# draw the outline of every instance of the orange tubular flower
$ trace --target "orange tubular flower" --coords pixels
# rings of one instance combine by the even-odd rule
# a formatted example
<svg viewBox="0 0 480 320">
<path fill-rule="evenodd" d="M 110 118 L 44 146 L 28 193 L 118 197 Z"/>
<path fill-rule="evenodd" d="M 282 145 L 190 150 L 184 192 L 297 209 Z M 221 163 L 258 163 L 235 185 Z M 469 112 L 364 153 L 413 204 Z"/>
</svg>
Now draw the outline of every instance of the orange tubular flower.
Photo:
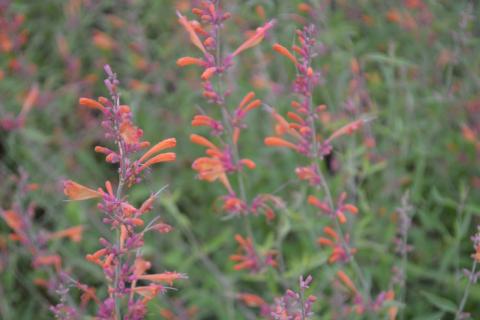
<svg viewBox="0 0 480 320">
<path fill-rule="evenodd" d="M 189 34 L 191 42 L 205 54 L 207 54 L 207 52 L 190 21 L 187 20 L 187 18 L 177 11 L 177 15 L 179 19 L 178 21 L 179 21 Z"/>
<path fill-rule="evenodd" d="M 165 289 L 163 286 L 159 285 L 150 285 L 148 286 L 144 286 L 136 287 L 131 289 L 132 292 L 144 297 L 143 302 L 146 303 L 154 298 L 161 292 Z"/>
<path fill-rule="evenodd" d="M 176 139 L 174 138 L 169 138 L 164 140 L 163 140 L 158 143 L 149 149 L 149 150 L 137 161 L 142 162 L 147 159 L 151 156 L 165 149 L 167 149 L 172 148 L 176 146 Z"/>
<path fill-rule="evenodd" d="M 198 65 L 200 66 L 204 64 L 204 62 L 202 59 L 191 57 L 181 57 L 183 58 L 179 58 L 176 63 L 178 67 L 179 66 L 182 67 L 190 65 Z"/>
<path fill-rule="evenodd" d="M 339 270 L 337 273 L 337 276 L 339 279 L 352 293 L 356 294 L 358 291 L 356 287 L 352 281 L 343 271 Z"/>
<path fill-rule="evenodd" d="M 204 137 L 196 134 L 191 134 L 190 136 L 190 140 L 194 143 L 208 148 L 209 149 L 215 150 L 219 151 L 218 146 L 217 148 L 214 144 Z"/>
<path fill-rule="evenodd" d="M 68 180 L 64 182 L 64 194 L 72 200 L 84 200 L 94 198 L 98 198 L 102 196 L 103 195 L 99 192 L 94 190 L 77 183 L 71 180 Z"/>
<path fill-rule="evenodd" d="M 72 227 L 64 230 L 58 231 L 53 233 L 49 235 L 49 239 L 53 239 L 66 238 L 64 237 L 70 238 L 70 240 L 77 243 L 81 241 L 82 237 L 83 230 L 83 226 L 78 226 Z"/>
<path fill-rule="evenodd" d="M 277 43 L 275 44 L 274 44 L 272 48 L 277 52 L 283 55 L 289 59 L 295 64 L 293 65 L 297 65 L 298 62 L 296 58 L 288 49 L 281 45 Z"/>
<path fill-rule="evenodd" d="M 48 255 L 46 256 L 38 256 L 34 258 L 33 265 L 36 269 L 40 266 L 42 266 L 53 265 L 58 273 L 61 269 L 61 259 L 59 255 Z"/>
<path fill-rule="evenodd" d="M 203 73 L 202 72 L 201 79 L 205 81 L 210 79 L 215 73 L 217 70 L 217 68 L 215 67 L 209 67 Z"/>
<path fill-rule="evenodd" d="M 281 138 L 275 137 L 268 137 L 264 139 L 265 146 L 266 145 L 272 147 L 286 147 L 295 150 L 297 150 L 297 146 L 294 144 Z"/>
<path fill-rule="evenodd" d="M 249 307 L 260 307 L 266 304 L 265 300 L 263 299 L 259 296 L 254 294 L 244 293 L 240 293 L 237 295 L 237 299 L 241 300 L 243 303 Z"/>
<path fill-rule="evenodd" d="M 195 160 L 192 165 L 192 168 L 198 172 L 198 179 L 205 180 L 211 182 L 219 179 L 229 192 L 229 193 L 233 193 L 233 190 L 226 175 L 225 170 L 221 161 L 216 158 L 212 158 L 202 157 Z"/>
<path fill-rule="evenodd" d="M 169 285 L 173 285 L 173 281 L 175 281 L 181 279 L 185 279 L 189 278 L 184 274 L 175 272 L 163 272 L 165 273 L 156 274 L 142 275 L 138 276 L 138 279 L 151 281 L 155 282 L 159 282 L 168 283 Z"/>
<path fill-rule="evenodd" d="M 365 122 L 365 120 L 361 119 L 359 119 L 348 124 L 335 131 L 325 142 L 329 143 L 336 138 L 347 134 L 351 134 L 361 128 Z"/>
<path fill-rule="evenodd" d="M 104 112 L 105 108 L 101 103 L 96 101 L 92 99 L 86 98 L 80 98 L 79 100 L 79 104 L 86 107 L 93 109 L 97 109 Z"/>
<path fill-rule="evenodd" d="M 264 38 L 267 31 L 274 26 L 275 22 L 274 20 L 267 22 L 264 26 L 257 28 L 257 29 L 254 35 L 248 39 L 235 50 L 232 54 L 233 57 L 246 50 L 259 44 L 263 39 Z"/>
</svg>

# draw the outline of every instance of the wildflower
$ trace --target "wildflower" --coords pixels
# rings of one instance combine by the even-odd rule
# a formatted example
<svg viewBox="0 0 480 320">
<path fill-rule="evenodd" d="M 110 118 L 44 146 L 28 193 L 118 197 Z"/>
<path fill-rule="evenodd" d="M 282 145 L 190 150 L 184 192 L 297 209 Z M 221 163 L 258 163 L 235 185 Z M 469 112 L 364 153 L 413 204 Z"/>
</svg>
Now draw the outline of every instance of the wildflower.
<svg viewBox="0 0 480 320">
<path fill-rule="evenodd" d="M 358 291 L 352 280 L 350 279 L 346 273 L 340 270 L 337 272 L 337 276 L 338 278 L 345 287 L 349 289 L 352 293 L 356 294 Z"/>
<path fill-rule="evenodd" d="M 233 57 L 246 50 L 257 45 L 262 41 L 269 29 L 270 29 L 274 26 L 275 22 L 273 19 L 265 24 L 261 27 L 257 28 L 253 36 L 252 36 L 239 46 L 231 55 Z"/>
<path fill-rule="evenodd" d="M 72 200 L 84 200 L 93 198 L 97 198 L 101 197 L 101 193 L 77 183 L 71 180 L 68 180 L 64 182 L 64 194 Z"/>
<path fill-rule="evenodd" d="M 329 237 L 320 237 L 317 239 L 317 243 L 323 246 L 331 246 L 332 250 L 331 254 L 328 260 L 331 264 L 339 261 L 341 262 L 345 262 L 349 260 L 351 256 L 355 254 L 357 250 L 354 248 L 349 248 L 345 246 L 337 233 L 330 227 L 327 226 L 323 228 L 324 233 Z M 344 240 L 347 245 L 349 241 L 348 234 Z"/>
<path fill-rule="evenodd" d="M 104 112 L 105 108 L 101 103 L 96 101 L 92 99 L 86 98 L 80 98 L 79 100 L 79 104 L 86 107 L 93 109 L 96 109 Z"/>
<path fill-rule="evenodd" d="M 348 212 L 354 215 L 358 213 L 358 209 L 354 205 L 348 204 L 344 204 L 346 197 L 346 193 L 342 193 L 338 199 L 337 208 L 334 212 L 327 203 L 319 200 L 319 199 L 312 195 L 308 196 L 308 203 L 320 209 L 324 213 L 328 215 L 337 217 L 340 223 L 342 224 L 346 223 L 347 219 L 344 212 Z"/>
<path fill-rule="evenodd" d="M 175 272 L 165 272 L 163 273 L 157 274 L 139 275 L 137 278 L 141 280 L 146 280 L 154 282 L 162 282 L 166 283 L 170 285 L 173 285 L 173 281 L 175 281 L 181 279 L 187 279 L 188 277 L 184 274 L 179 273 Z"/>
<path fill-rule="evenodd" d="M 61 259 L 59 255 L 40 255 L 36 257 L 35 257 L 33 261 L 33 265 L 35 269 L 41 266 L 52 265 L 53 265 L 58 273 L 61 269 Z"/>
<path fill-rule="evenodd" d="M 191 42 L 205 54 L 207 54 L 207 52 L 196 32 L 192 26 L 191 22 L 187 20 L 187 18 L 177 11 L 177 15 L 179 19 L 178 21 L 179 21 L 188 33 L 190 37 Z"/>
<path fill-rule="evenodd" d="M 49 239 L 69 238 L 74 242 L 80 242 L 82 238 L 83 228 L 83 226 L 74 226 L 76 227 L 71 227 L 63 230 L 54 232 L 49 235 Z"/>
<path fill-rule="evenodd" d="M 192 123 L 191 121 L 192 126 L 203 126 L 210 127 L 212 131 L 211 132 L 212 135 L 220 135 L 223 131 L 224 129 L 222 124 L 218 121 L 217 121 L 206 115 L 196 115 L 192 121 Z"/>
<path fill-rule="evenodd" d="M 254 273 L 259 272 L 264 267 L 268 265 L 275 267 L 277 264 L 274 258 L 275 253 L 271 251 L 267 252 L 265 258 L 259 257 L 253 245 L 252 239 L 248 238 L 244 238 L 240 235 L 236 234 L 235 239 L 239 245 L 241 251 L 244 251 L 244 255 L 239 254 L 231 255 L 229 260 L 236 262 L 234 269 L 238 271 L 241 270 L 249 270 Z"/>
<path fill-rule="evenodd" d="M 265 300 L 263 299 L 259 296 L 254 294 L 244 293 L 240 293 L 238 294 L 237 295 L 237 299 L 241 300 L 243 303 L 249 307 L 260 307 L 266 304 Z"/>
<path fill-rule="evenodd" d="M 298 62 L 296 58 L 288 49 L 281 45 L 277 43 L 275 44 L 274 44 L 272 48 L 277 52 L 283 55 L 293 62 L 295 66 Z"/>
</svg>

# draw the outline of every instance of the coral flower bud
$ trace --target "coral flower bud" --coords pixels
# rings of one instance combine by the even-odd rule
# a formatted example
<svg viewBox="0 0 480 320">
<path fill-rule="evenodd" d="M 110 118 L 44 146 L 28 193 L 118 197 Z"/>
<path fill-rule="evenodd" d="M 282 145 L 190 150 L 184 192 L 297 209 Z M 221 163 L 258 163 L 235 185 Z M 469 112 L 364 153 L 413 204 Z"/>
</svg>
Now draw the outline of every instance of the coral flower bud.
<svg viewBox="0 0 480 320">
<path fill-rule="evenodd" d="M 176 139 L 174 138 L 169 138 L 164 140 L 163 140 L 158 143 L 148 150 L 148 151 L 137 161 L 142 162 L 146 159 L 147 159 L 154 154 L 165 149 L 172 148 L 176 146 Z"/>
<path fill-rule="evenodd" d="M 283 55 L 292 61 L 295 65 L 297 64 L 297 60 L 295 56 L 293 56 L 289 50 L 283 46 L 277 43 L 275 44 L 274 44 L 272 48 L 277 52 Z"/>
<path fill-rule="evenodd" d="M 141 171 L 146 168 L 154 164 L 164 162 L 171 162 L 176 160 L 176 154 L 172 152 L 170 152 L 166 153 L 160 154 L 150 159 L 142 165 L 139 171 Z"/>
<path fill-rule="evenodd" d="M 246 106 L 244 110 L 246 111 L 244 112 L 247 112 L 260 106 L 261 104 L 261 100 L 257 99 L 258 100 L 255 100 Z"/>
<path fill-rule="evenodd" d="M 193 143 L 204 146 L 211 149 L 217 150 L 218 148 L 211 142 L 207 139 L 202 136 L 195 134 L 191 134 L 190 137 L 190 139 Z"/>
<path fill-rule="evenodd" d="M 341 270 L 337 272 L 337 275 L 341 282 L 354 293 L 358 292 L 354 284 L 350 278 L 342 271 Z"/>
<path fill-rule="evenodd" d="M 294 150 L 297 150 L 297 146 L 294 144 L 283 139 L 276 137 L 268 137 L 264 139 L 264 141 L 265 145 L 273 147 L 285 147 L 290 148 Z"/>
<path fill-rule="evenodd" d="M 203 65 L 204 63 L 205 62 L 201 59 L 192 57 L 181 57 L 183 58 L 179 58 L 176 63 L 178 67 L 179 66 L 182 67 L 190 65 Z"/>
<path fill-rule="evenodd" d="M 165 272 L 163 273 L 158 274 L 142 275 L 138 276 L 138 279 L 151 281 L 156 282 L 162 282 L 170 284 L 168 285 L 173 285 L 173 281 L 181 279 L 185 279 L 189 278 L 184 274 L 175 272 Z"/>
<path fill-rule="evenodd" d="M 88 199 L 101 197 L 101 193 L 70 180 L 68 180 L 64 182 L 64 194 L 72 200 L 84 200 Z"/>
<path fill-rule="evenodd" d="M 203 80 L 207 80 L 211 78 L 211 76 L 213 76 L 217 70 L 217 68 L 215 67 L 211 67 L 209 68 L 208 68 L 202 73 L 201 78 Z"/>
<path fill-rule="evenodd" d="M 268 30 L 270 29 L 274 26 L 275 22 L 273 19 L 261 27 L 258 28 L 253 36 L 248 39 L 235 50 L 232 54 L 232 56 L 235 56 L 244 51 L 250 48 L 255 46 L 261 42 L 265 36 Z"/>
<path fill-rule="evenodd" d="M 77 226 L 69 228 L 68 228 L 64 230 L 58 231 L 54 233 L 50 234 L 49 239 L 69 238 L 70 238 L 71 241 L 76 242 L 80 242 L 82 238 L 83 226 Z"/>
<path fill-rule="evenodd" d="M 80 98 L 79 100 L 79 104 L 83 106 L 85 106 L 92 109 L 97 109 L 101 111 L 105 111 L 105 107 L 100 103 L 92 99 L 86 98 Z"/>
<path fill-rule="evenodd" d="M 177 11 L 177 15 L 179 18 L 179 23 L 185 28 L 188 33 L 190 37 L 191 42 L 205 54 L 207 54 L 207 52 L 192 25 L 190 21 L 187 20 L 187 18 Z"/>
<path fill-rule="evenodd" d="M 237 298 L 250 307 L 259 307 L 265 305 L 266 303 L 262 298 L 257 295 L 253 294 L 243 293 L 241 293 L 237 295 Z"/>
<path fill-rule="evenodd" d="M 254 92 L 251 92 L 247 93 L 240 103 L 238 108 L 240 109 L 244 107 L 243 106 L 247 104 L 249 101 L 255 97 L 255 93 Z"/>
<path fill-rule="evenodd" d="M 253 169 L 257 166 L 256 165 L 252 160 L 248 159 L 242 159 L 240 162 L 244 165 L 248 167 L 249 169 Z"/>
</svg>

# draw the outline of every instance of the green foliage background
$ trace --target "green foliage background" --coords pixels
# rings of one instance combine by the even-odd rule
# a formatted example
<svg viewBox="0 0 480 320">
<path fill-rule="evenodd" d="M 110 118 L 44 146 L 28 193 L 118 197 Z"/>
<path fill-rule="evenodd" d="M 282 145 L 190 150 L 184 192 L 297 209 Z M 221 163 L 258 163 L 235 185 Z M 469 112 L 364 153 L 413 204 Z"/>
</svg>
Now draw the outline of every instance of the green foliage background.
<svg viewBox="0 0 480 320">
<path fill-rule="evenodd" d="M 199 319 L 229 319 L 233 311 L 235 319 L 254 318 L 255 311 L 234 300 L 233 292 L 253 292 L 272 302 L 274 296 L 282 295 L 286 286 L 296 289 L 298 275 L 312 274 L 315 280 L 309 292 L 319 298 L 314 308 L 319 318 L 329 319 L 331 310 L 328 298 L 336 268 L 327 264 L 328 252 L 314 244 L 327 220 L 318 216 L 305 200 L 310 191 L 303 183 L 297 183 L 294 172 L 302 159 L 285 150 L 269 149 L 263 146 L 263 138 L 273 132 L 268 112 L 257 110 L 248 120 L 249 126 L 241 141 L 241 154 L 257 163 L 256 171 L 247 173 L 249 197 L 261 192 L 275 192 L 289 204 L 272 223 L 266 223 L 263 217 L 251 217 L 261 250 L 270 248 L 281 249 L 285 260 L 285 274 L 272 271 L 256 275 L 233 271 L 228 256 L 237 250 L 233 236 L 241 231 L 241 219 L 224 219 L 215 201 L 223 192 L 220 185 L 197 180 L 190 163 L 203 152 L 187 140 L 191 133 L 201 131 L 191 128 L 190 121 L 197 110 L 213 108 L 202 100 L 198 79 L 200 70 L 176 67 L 176 58 L 197 53 L 176 20 L 175 9 L 180 2 L 162 0 L 148 1 L 49 1 L 12 1 L 8 13 L 23 13 L 29 40 L 17 52 L 0 53 L 0 69 L 6 73 L 0 84 L 0 117 L 19 112 L 23 96 L 33 83 L 39 83 L 41 101 L 28 116 L 25 127 L 14 131 L 0 131 L 0 205 L 7 210 L 16 195 L 10 177 L 23 168 L 40 187 L 22 202 L 34 201 L 39 209 L 35 221 L 42 228 L 57 230 L 81 223 L 87 227 L 81 244 L 58 241 L 51 249 L 62 256 L 67 269 L 77 278 L 91 285 L 102 286 L 102 271 L 84 260 L 84 255 L 98 249 L 98 237 L 109 233 L 101 224 L 101 216 L 92 202 L 66 202 L 61 190 L 61 181 L 67 177 L 89 186 L 101 186 L 106 179 L 115 181 L 116 171 L 92 150 L 103 138 L 98 119 L 78 106 L 78 98 L 104 95 L 102 65 L 108 62 L 118 74 L 121 81 L 123 101 L 133 108 L 136 123 L 144 130 L 147 139 L 154 142 L 172 136 L 178 138 L 177 163 L 156 167 L 143 184 L 133 189 L 129 199 L 138 204 L 151 193 L 168 184 L 155 212 L 176 228 L 171 234 L 148 236 L 144 251 L 157 270 L 174 270 L 189 274 L 189 279 L 151 305 L 150 319 L 159 318 L 159 308 L 172 306 L 179 298 L 187 306 L 197 306 Z M 367 75 L 367 86 L 373 102 L 371 130 L 377 142 L 374 152 L 379 160 L 370 162 L 360 136 L 348 137 L 335 147 L 335 156 L 341 165 L 340 172 L 327 176 L 335 196 L 344 191 L 355 193 L 360 215 L 349 226 L 353 244 L 358 250 L 357 258 L 374 294 L 387 288 L 393 266 L 401 264 L 394 252 L 395 214 L 403 196 L 408 190 L 414 214 L 408 242 L 414 247 L 407 262 L 407 282 L 404 305 L 400 306 L 405 319 L 452 319 L 467 283 L 462 270 L 471 266 L 473 249 L 469 237 L 475 232 L 480 212 L 479 191 L 471 179 L 480 176 L 476 148 L 462 136 L 462 124 L 479 124 L 478 114 L 467 113 L 468 102 L 480 100 L 480 42 L 479 5 L 471 2 L 473 19 L 463 31 L 459 25 L 469 1 L 424 1 L 432 15 L 431 24 L 408 30 L 387 19 L 388 10 L 408 11 L 403 1 L 373 1 L 332 1 L 315 13 L 320 31 L 318 37 L 328 48 L 326 54 L 317 59 L 317 67 L 327 70 L 325 84 L 317 90 L 314 101 L 328 105 L 332 113 L 341 113 L 347 96 L 351 59 L 357 57 Z M 235 65 L 230 84 L 234 90 L 230 103 L 232 109 L 245 93 L 252 89 L 253 77 L 262 79 L 266 86 L 254 89 L 264 102 L 285 113 L 290 103 L 289 85 L 294 78 L 294 68 L 270 49 L 273 43 L 292 44 L 295 32 L 308 17 L 297 10 L 298 1 L 249 0 L 224 2 L 235 18 L 225 26 L 225 47 L 232 49 L 244 39 L 244 32 L 263 23 L 255 10 L 258 5 L 263 6 L 267 18 L 277 18 L 277 26 L 261 45 L 245 53 Z M 2 319 L 50 319 L 48 307 L 56 299 L 32 283 L 42 273 L 32 270 L 28 253 L 9 240 L 0 277 L 0 314 Z M 79 64 L 78 75 L 71 74 L 59 50 L 59 39 L 64 39 Z M 29 77 L 10 71 L 8 65 L 13 57 L 34 65 L 36 69 Z M 466 309 L 475 318 L 479 317 L 480 287 L 473 285 Z M 100 30 L 115 40 L 115 49 L 106 50 L 94 45 L 92 35 Z M 444 52 L 452 53 L 455 58 L 440 66 L 437 59 Z M 147 91 L 135 90 L 131 82 L 140 81 L 150 87 Z M 113 15 L 124 20 L 124 27 L 116 28 L 109 17 Z M 138 59 L 144 59 L 149 67 L 138 69 Z M 3 235 L 8 233 L 8 227 L 2 222 L 0 228 Z M 84 80 L 90 75 L 96 78 L 92 83 Z M 317 9 L 323 1 L 312 1 Z M 371 25 L 365 22 L 365 15 L 373 21 Z M 340 122 L 332 122 L 332 129 L 338 127 Z"/>
</svg>

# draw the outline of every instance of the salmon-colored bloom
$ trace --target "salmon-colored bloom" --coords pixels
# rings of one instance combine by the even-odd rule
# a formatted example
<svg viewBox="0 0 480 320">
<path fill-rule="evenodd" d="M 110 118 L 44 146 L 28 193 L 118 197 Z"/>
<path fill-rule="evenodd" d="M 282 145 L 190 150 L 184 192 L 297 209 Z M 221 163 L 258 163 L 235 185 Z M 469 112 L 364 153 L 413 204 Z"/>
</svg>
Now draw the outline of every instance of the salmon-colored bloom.
<svg viewBox="0 0 480 320">
<path fill-rule="evenodd" d="M 103 195 L 99 192 L 82 185 L 75 182 L 71 180 L 68 180 L 64 182 L 64 194 L 72 200 L 84 200 L 94 198 L 98 198 L 102 196 Z"/>
<path fill-rule="evenodd" d="M 261 27 L 257 28 L 253 36 L 252 36 L 239 46 L 232 54 L 233 57 L 246 50 L 250 48 L 255 46 L 261 42 L 265 36 L 268 30 L 272 28 L 274 26 L 275 22 L 274 20 L 271 20 Z"/>
<path fill-rule="evenodd" d="M 269 265 L 275 268 L 277 264 L 275 260 L 275 252 L 271 251 L 267 252 L 264 258 L 261 258 L 257 253 L 255 249 L 251 238 L 245 238 L 238 234 L 235 235 L 235 239 L 239 245 L 240 249 L 245 254 L 236 254 L 230 256 L 230 260 L 236 262 L 234 269 L 238 271 L 241 270 L 249 270 L 252 272 L 258 272 L 264 267 Z"/>
<path fill-rule="evenodd" d="M 214 135 L 218 135 L 222 133 L 224 129 L 223 125 L 218 121 L 215 120 L 209 116 L 205 115 L 195 115 L 191 123 L 193 127 L 194 126 L 205 126 L 211 128 L 211 134 Z"/>
<path fill-rule="evenodd" d="M 365 120 L 363 119 L 358 119 L 336 130 L 325 142 L 329 143 L 333 140 L 339 137 L 347 134 L 349 135 L 361 128 L 365 122 Z"/>
<path fill-rule="evenodd" d="M 135 293 L 143 297 L 143 302 L 146 303 L 156 297 L 159 293 L 163 293 L 166 289 L 161 285 L 156 285 L 152 284 L 148 286 L 145 286 L 135 287 L 131 289 L 131 292 Z"/>
<path fill-rule="evenodd" d="M 320 237 L 317 239 L 317 243 L 323 246 L 328 246 L 332 248 L 332 251 L 328 260 L 329 263 L 334 263 L 338 261 L 345 262 L 349 259 L 351 255 L 355 254 L 357 250 L 354 248 L 345 248 L 338 234 L 330 227 L 326 226 L 323 230 L 328 237 Z M 348 236 L 345 237 L 345 243 L 348 243 Z"/>
<path fill-rule="evenodd" d="M 93 109 L 97 109 L 104 112 L 105 108 L 101 103 L 89 98 L 80 98 L 79 100 L 79 104 L 86 107 Z"/>
<path fill-rule="evenodd" d="M 283 55 L 293 62 L 295 66 L 298 62 L 296 58 L 288 49 L 281 45 L 277 43 L 275 44 L 274 44 L 272 48 L 277 52 Z"/>
<path fill-rule="evenodd" d="M 265 300 L 259 296 L 254 294 L 244 293 L 241 293 L 237 294 L 237 299 L 241 300 L 243 303 L 249 307 L 260 307 L 266 304 Z"/>
<path fill-rule="evenodd" d="M 340 269 L 337 273 L 337 276 L 340 281 L 353 293 L 356 294 L 358 290 L 357 289 L 353 282 L 348 276 L 346 273 L 341 270 Z"/>
<path fill-rule="evenodd" d="M 181 57 L 183 58 L 179 58 L 176 63 L 178 67 L 179 66 L 182 67 L 190 65 L 197 65 L 201 66 L 206 64 L 205 63 L 202 59 L 191 57 Z"/>
<path fill-rule="evenodd" d="M 110 51 L 116 48 L 117 47 L 117 43 L 114 39 L 104 32 L 98 31 L 99 30 L 95 31 L 93 35 L 92 40 L 95 46 L 101 49 L 105 50 Z"/>
<path fill-rule="evenodd" d="M 40 266 L 46 266 L 53 265 L 58 273 L 61 269 L 61 259 L 59 255 L 46 255 L 44 256 L 38 256 L 34 258 L 33 265 L 36 268 Z"/>
<path fill-rule="evenodd" d="M 176 139 L 174 138 L 169 138 L 161 141 L 152 147 L 144 154 L 143 153 L 142 157 L 137 161 L 142 162 L 147 159 L 151 156 L 165 149 L 172 148 L 176 146 Z"/>
<path fill-rule="evenodd" d="M 281 138 L 275 137 L 268 137 L 264 139 L 265 146 L 266 145 L 272 147 L 286 147 L 291 149 L 296 150 L 298 149 L 296 145 L 288 141 Z"/>
<path fill-rule="evenodd" d="M 207 54 L 207 52 L 202 42 L 198 36 L 191 23 L 188 19 L 179 12 L 177 10 L 177 15 L 179 19 L 179 23 L 183 26 L 188 33 L 190 38 L 191 42 L 205 54 Z"/>
<path fill-rule="evenodd" d="M 230 193 L 234 193 L 226 174 L 227 170 L 226 166 L 225 166 L 230 159 L 227 155 L 210 141 L 204 137 L 196 134 L 191 134 L 190 139 L 193 143 L 201 145 L 207 148 L 206 153 L 211 157 L 202 157 L 195 160 L 192 165 L 192 168 L 198 172 L 198 179 L 205 180 L 211 182 L 219 179 L 229 192 Z"/>
<path fill-rule="evenodd" d="M 52 233 L 49 235 L 49 239 L 70 238 L 71 241 L 76 242 L 80 242 L 82 238 L 83 228 L 83 226 L 79 225 L 80 226 L 76 226 Z"/>
<path fill-rule="evenodd" d="M 180 279 L 185 279 L 189 278 L 184 274 L 175 272 L 165 272 L 163 273 L 156 274 L 142 275 L 138 276 L 138 279 L 151 281 L 156 282 L 161 282 L 166 283 L 173 286 L 173 282 Z"/>
<path fill-rule="evenodd" d="M 216 67 L 209 67 L 202 73 L 201 78 L 201 79 L 205 81 L 208 80 L 216 73 L 217 69 Z"/>
</svg>

